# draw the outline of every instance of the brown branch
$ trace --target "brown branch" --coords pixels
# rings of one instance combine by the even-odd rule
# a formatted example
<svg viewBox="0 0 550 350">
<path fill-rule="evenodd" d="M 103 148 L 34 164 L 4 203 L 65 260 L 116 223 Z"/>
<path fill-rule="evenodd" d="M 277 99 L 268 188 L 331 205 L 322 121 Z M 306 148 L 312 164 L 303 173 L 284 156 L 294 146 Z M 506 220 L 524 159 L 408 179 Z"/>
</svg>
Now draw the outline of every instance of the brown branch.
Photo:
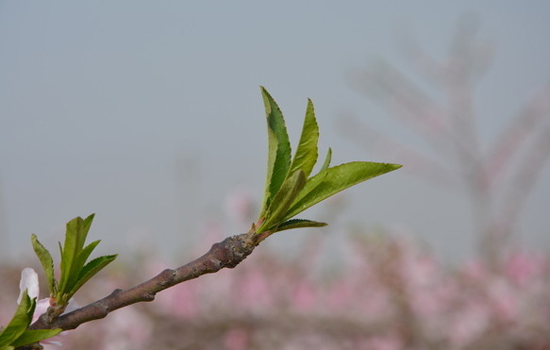
<svg viewBox="0 0 550 350">
<path fill-rule="evenodd" d="M 67 314 L 63 315 L 48 323 L 44 314 L 32 325 L 29 329 L 49 329 L 60 328 L 64 330 L 71 330 L 86 322 L 106 317 L 111 311 L 136 303 L 153 301 L 157 293 L 178 284 L 198 277 L 205 274 L 214 273 L 224 268 L 234 268 L 248 256 L 261 241 L 261 237 L 253 232 L 249 232 L 227 238 L 220 242 L 214 244 L 208 252 L 195 260 L 175 269 L 166 269 L 154 277 L 134 287 L 125 290 L 119 289 L 114 290 L 111 294 L 95 302 Z"/>
</svg>

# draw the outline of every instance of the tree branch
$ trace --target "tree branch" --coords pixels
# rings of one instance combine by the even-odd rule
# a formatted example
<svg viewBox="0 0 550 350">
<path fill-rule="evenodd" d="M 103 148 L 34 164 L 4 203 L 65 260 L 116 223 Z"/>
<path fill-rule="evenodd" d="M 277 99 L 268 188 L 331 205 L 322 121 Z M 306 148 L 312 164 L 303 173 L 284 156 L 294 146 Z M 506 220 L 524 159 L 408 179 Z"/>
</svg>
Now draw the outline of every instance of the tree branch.
<svg viewBox="0 0 550 350">
<path fill-rule="evenodd" d="M 214 273 L 224 268 L 234 268 L 248 256 L 261 241 L 260 237 L 254 231 L 226 238 L 220 242 L 214 244 L 208 252 L 197 259 L 175 269 L 166 269 L 154 277 L 138 285 L 126 290 L 116 289 L 109 295 L 95 302 L 67 314 L 60 316 L 49 323 L 44 313 L 35 323 L 31 325 L 30 329 L 49 329 L 60 328 L 64 330 L 71 330 L 86 322 L 106 317 L 111 311 L 136 303 L 153 301 L 157 293 L 178 284 L 198 277 L 205 274 Z"/>
</svg>

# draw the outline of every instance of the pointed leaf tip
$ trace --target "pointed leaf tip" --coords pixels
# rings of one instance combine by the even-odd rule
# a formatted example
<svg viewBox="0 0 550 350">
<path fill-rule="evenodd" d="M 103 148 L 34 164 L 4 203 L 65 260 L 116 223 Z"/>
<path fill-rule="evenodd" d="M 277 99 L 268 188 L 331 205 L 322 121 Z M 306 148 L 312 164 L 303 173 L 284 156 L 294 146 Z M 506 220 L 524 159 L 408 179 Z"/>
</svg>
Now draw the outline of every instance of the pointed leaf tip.
<svg viewBox="0 0 550 350">
<path fill-rule="evenodd" d="M 262 94 L 264 101 L 268 131 L 268 162 L 263 205 L 260 217 L 264 216 L 267 209 L 271 204 L 273 198 L 279 190 L 287 176 L 289 172 L 291 157 L 291 147 L 283 115 L 276 103 L 266 89 L 262 87 Z"/>
<path fill-rule="evenodd" d="M 312 102 L 309 98 L 300 139 L 293 161 L 290 168 L 290 174 L 299 169 L 305 172 L 306 177 L 309 177 L 317 161 L 318 156 L 318 152 L 319 128 L 315 116 L 314 107 Z"/>
<path fill-rule="evenodd" d="M 395 164 L 368 162 L 350 162 L 329 168 L 310 178 L 307 182 L 302 191 L 297 195 L 296 200 L 289 209 L 283 220 L 287 220 L 325 199 L 335 194 L 355 185 L 370 179 L 397 169 L 402 166 Z"/>
<path fill-rule="evenodd" d="M 40 243 L 35 234 L 32 234 L 31 239 L 33 249 L 39 260 L 44 270 L 48 284 L 50 294 L 55 293 L 56 287 L 56 283 L 54 275 L 54 265 L 52 257 L 48 250 Z"/>
</svg>

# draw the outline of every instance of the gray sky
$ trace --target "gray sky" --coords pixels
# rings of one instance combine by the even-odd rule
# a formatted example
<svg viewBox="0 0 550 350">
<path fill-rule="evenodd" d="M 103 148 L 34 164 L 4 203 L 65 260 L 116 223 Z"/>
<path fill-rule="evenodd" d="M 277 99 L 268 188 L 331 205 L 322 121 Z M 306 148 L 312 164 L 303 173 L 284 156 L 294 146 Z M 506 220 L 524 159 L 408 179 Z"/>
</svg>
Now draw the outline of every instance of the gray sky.
<svg viewBox="0 0 550 350">
<path fill-rule="evenodd" d="M 177 247 L 195 239 L 205 218 L 222 214 L 225 196 L 238 187 L 248 188 L 258 200 L 262 193 L 265 167 L 266 143 L 264 112 L 258 85 L 265 85 L 284 111 L 291 138 L 297 140 L 308 96 L 314 102 L 321 131 L 321 152 L 331 145 L 336 163 L 354 160 L 385 161 L 350 141 L 337 125 L 343 112 L 360 116 L 371 125 L 408 142 L 410 136 L 388 119 L 382 110 L 350 89 L 345 74 L 377 57 L 384 57 L 398 65 L 404 65 L 396 48 L 396 29 L 405 24 L 422 47 L 438 58 L 444 58 L 460 15 L 471 9 L 482 18 L 481 34 L 497 46 L 496 61 L 477 89 L 481 136 L 488 139 L 550 76 L 549 3 L 545 1 L 454 1 L 282 1 L 267 3 L 255 1 L 214 2 L 142 1 L 0 1 L 0 207 L 1 253 L 5 256 L 31 252 L 29 235 L 36 232 L 52 250 L 69 218 L 96 213 L 91 239 L 102 239 L 102 249 L 109 252 L 126 246 L 135 237 L 153 236 L 164 249 Z M 472 246 L 471 221 L 466 199 L 451 191 L 442 191 L 404 173 L 395 173 L 366 183 L 346 195 L 348 205 L 344 222 L 397 225 L 408 229 L 450 258 L 468 254 Z M 548 209 L 550 205 L 550 171 L 547 166 L 522 214 L 520 237 L 529 244 L 550 247 Z"/>
</svg>

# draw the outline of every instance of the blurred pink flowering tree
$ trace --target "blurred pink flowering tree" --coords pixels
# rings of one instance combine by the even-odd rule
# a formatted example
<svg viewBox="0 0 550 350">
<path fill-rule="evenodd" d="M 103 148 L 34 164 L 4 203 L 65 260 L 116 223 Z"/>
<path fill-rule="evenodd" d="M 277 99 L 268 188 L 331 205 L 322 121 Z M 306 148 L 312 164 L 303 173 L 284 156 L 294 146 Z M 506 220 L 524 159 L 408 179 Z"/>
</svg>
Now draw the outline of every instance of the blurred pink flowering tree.
<svg viewBox="0 0 550 350">
<path fill-rule="evenodd" d="M 340 258 L 339 272 L 312 274 L 323 262 L 326 237 L 313 233 L 307 237 L 302 250 L 292 258 L 283 259 L 279 252 L 264 247 L 232 271 L 226 270 L 179 285 L 160 294 L 154 304 L 140 305 L 114 313 L 102 322 L 84 324 L 82 331 L 65 334 L 62 349 L 149 349 L 153 348 L 238 350 L 255 349 L 301 349 L 312 347 L 319 349 L 411 350 L 416 349 L 550 349 L 550 259 L 542 255 L 525 251 L 509 252 L 504 256 L 502 273 L 495 273 L 481 260 L 474 260 L 452 269 L 445 268 L 430 251 L 405 238 L 392 238 L 400 236 L 398 232 L 390 231 L 381 233 L 360 231 L 334 233 L 346 237 L 346 244 Z M 94 300 L 95 295 L 107 292 L 118 285 L 131 284 L 168 265 L 156 256 L 146 255 L 144 259 L 121 264 L 98 277 L 95 289 L 89 290 L 80 298 Z M 227 220 L 205 226 L 205 241 L 223 237 L 220 228 L 228 224 Z M 249 199 L 239 195 L 239 200 L 229 200 L 241 214 L 246 216 Z M 197 251 L 202 251 L 207 241 L 197 246 Z"/>
<path fill-rule="evenodd" d="M 403 56 L 408 58 L 420 80 L 412 79 L 382 59 L 362 70 L 355 70 L 349 81 L 356 91 L 378 103 L 388 111 L 388 115 L 420 135 L 432 149 L 435 157 L 429 156 L 410 145 L 401 143 L 370 128 L 356 118 L 346 118 L 346 132 L 367 148 L 406 165 L 406 171 L 421 176 L 433 184 L 455 189 L 460 188 L 470 199 L 479 245 L 479 252 L 496 268 L 509 244 L 523 206 L 545 165 L 550 153 L 550 85 L 546 84 L 511 118 L 506 126 L 501 129 L 488 148 L 483 147 L 477 128 L 474 95 L 476 86 L 491 64 L 494 50 L 490 44 L 478 37 L 480 22 L 474 14 L 467 14 L 460 19 L 447 57 L 439 62 L 408 38 L 402 41 Z M 428 83 L 430 88 L 420 87 Z"/>
</svg>

